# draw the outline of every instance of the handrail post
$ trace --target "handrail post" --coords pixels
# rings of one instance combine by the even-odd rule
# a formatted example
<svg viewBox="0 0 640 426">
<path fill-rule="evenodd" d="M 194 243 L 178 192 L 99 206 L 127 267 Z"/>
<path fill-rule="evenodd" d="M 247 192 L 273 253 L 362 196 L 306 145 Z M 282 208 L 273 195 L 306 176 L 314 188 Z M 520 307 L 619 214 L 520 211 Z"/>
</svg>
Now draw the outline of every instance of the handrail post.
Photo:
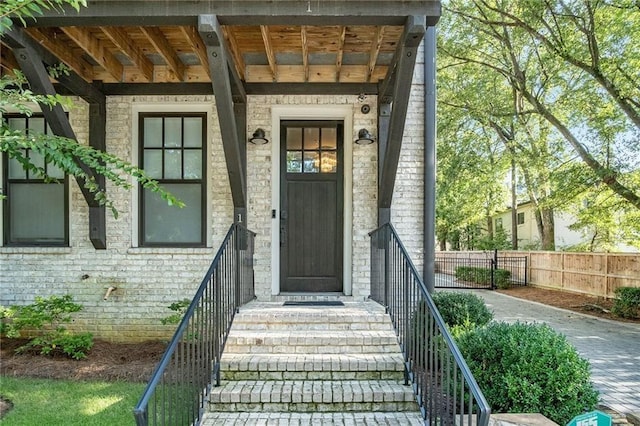
<svg viewBox="0 0 640 426">
<path fill-rule="evenodd" d="M 384 238 L 384 294 L 384 300 L 385 312 L 389 314 L 389 288 L 391 279 L 390 278 L 390 252 L 389 254 L 391 243 L 390 238 L 391 234 L 388 226 L 385 227 L 382 233 L 382 237 Z"/>
<path fill-rule="evenodd" d="M 234 279 L 235 283 L 235 298 L 234 303 L 235 305 L 234 310 L 237 314 L 239 312 L 239 308 L 241 304 L 241 270 L 240 272 L 241 264 L 241 245 L 244 241 L 240 234 L 244 231 L 241 227 L 236 224 L 234 227 L 234 261 L 236 266 Z"/>
<path fill-rule="evenodd" d="M 412 333 L 410 329 L 410 302 L 409 281 L 410 271 L 408 263 L 404 262 L 402 283 L 403 287 L 404 311 L 405 322 L 404 326 L 405 338 L 405 346 L 404 350 L 405 354 L 405 363 L 409 361 L 412 344 Z M 409 377 L 408 368 L 404 369 L 405 386 L 409 386 Z"/>
</svg>

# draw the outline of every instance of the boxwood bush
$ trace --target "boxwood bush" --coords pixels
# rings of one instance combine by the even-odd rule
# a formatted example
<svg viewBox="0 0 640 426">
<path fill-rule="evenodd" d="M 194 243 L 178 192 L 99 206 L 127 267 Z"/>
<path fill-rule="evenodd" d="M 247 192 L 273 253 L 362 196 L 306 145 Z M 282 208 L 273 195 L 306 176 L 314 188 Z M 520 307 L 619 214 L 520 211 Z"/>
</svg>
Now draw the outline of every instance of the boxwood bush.
<svg viewBox="0 0 640 426">
<path fill-rule="evenodd" d="M 489 323 L 493 318 L 493 314 L 486 306 L 483 299 L 474 294 L 463 292 L 438 292 L 432 294 L 432 298 L 446 324 L 451 328 L 463 326 L 479 327 Z"/>
<path fill-rule="evenodd" d="M 492 269 L 479 267 L 459 266 L 461 267 L 456 267 L 455 273 L 455 277 L 460 280 L 485 285 L 491 285 L 491 275 Z M 510 283 L 511 272 L 504 269 L 494 269 L 494 284 L 499 288 L 508 288 Z"/>
<path fill-rule="evenodd" d="M 614 304 L 612 307 L 612 314 L 625 318 L 640 318 L 640 288 L 626 287 L 620 287 L 615 289 L 615 297 Z"/>
<path fill-rule="evenodd" d="M 469 333 L 460 334 L 457 338 L 457 343 L 465 359 L 491 407 L 493 412 L 538 412 L 560 424 L 567 424 L 575 415 L 594 409 L 598 401 L 598 393 L 590 382 L 590 367 L 588 361 L 580 357 L 575 348 L 560 334 L 543 324 L 516 323 L 512 324 L 495 322 Z"/>
</svg>

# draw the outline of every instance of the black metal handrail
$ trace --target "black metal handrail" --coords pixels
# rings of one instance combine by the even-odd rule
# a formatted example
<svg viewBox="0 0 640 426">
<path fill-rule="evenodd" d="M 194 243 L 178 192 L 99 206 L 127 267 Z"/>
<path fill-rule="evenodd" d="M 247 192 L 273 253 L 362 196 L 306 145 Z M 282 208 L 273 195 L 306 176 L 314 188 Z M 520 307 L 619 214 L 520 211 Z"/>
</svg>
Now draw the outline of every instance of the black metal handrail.
<svg viewBox="0 0 640 426">
<path fill-rule="evenodd" d="M 484 426 L 489 424 L 490 408 L 445 324 L 415 267 L 392 225 L 387 224 L 368 234 L 371 238 L 371 298 L 385 307 L 390 315 L 404 356 L 406 385 L 411 383 L 419 406 L 426 424 L 452 425 L 473 424 Z"/>
<path fill-rule="evenodd" d="M 221 355 L 234 317 L 239 307 L 254 298 L 253 257 L 255 234 L 237 222 L 231 226 L 199 288 L 196 293 L 134 411 L 137 426 L 158 425 L 196 425 L 201 421 L 212 384 L 220 385 L 219 368 Z"/>
</svg>

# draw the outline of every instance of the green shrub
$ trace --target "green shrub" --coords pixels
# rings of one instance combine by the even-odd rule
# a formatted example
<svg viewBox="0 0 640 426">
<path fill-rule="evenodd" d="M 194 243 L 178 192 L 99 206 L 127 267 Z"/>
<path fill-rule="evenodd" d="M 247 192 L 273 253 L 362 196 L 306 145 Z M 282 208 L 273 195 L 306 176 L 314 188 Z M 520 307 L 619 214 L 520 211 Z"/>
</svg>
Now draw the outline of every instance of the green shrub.
<svg viewBox="0 0 640 426">
<path fill-rule="evenodd" d="M 455 273 L 456 278 L 462 281 L 466 281 L 489 286 L 491 283 L 491 275 L 492 269 L 490 268 L 461 266 L 456 268 Z M 510 283 L 511 272 L 503 269 L 494 269 L 494 284 L 499 288 L 507 288 Z"/>
<path fill-rule="evenodd" d="M 37 336 L 32 338 L 28 343 L 18 348 L 16 352 L 24 352 L 34 350 L 43 355 L 52 355 L 60 353 L 75 359 L 82 359 L 93 345 L 93 337 L 91 333 L 75 334 L 70 333 L 63 325 L 72 322 L 71 314 L 82 310 L 82 305 L 74 303 L 71 295 L 51 296 L 47 298 L 36 296 L 33 304 L 0 309 L 0 313 L 3 324 L 2 331 L 8 338 L 16 338 L 21 337 L 21 331 L 25 329 L 37 332 Z"/>
<path fill-rule="evenodd" d="M 458 346 L 493 411 L 498 412 L 538 412 L 560 424 L 566 424 L 575 416 L 583 412 L 592 410 L 598 402 L 598 393 L 591 384 L 588 361 L 580 357 L 576 350 L 563 336 L 544 324 L 506 323 L 491 323 L 483 328 L 477 328 L 474 332 L 462 334 L 457 338 Z"/>
<path fill-rule="evenodd" d="M 612 309 L 612 314 L 625 318 L 640 318 L 640 288 L 626 287 L 620 287 L 615 289 L 615 295 L 616 295 Z"/>
<path fill-rule="evenodd" d="M 169 309 L 176 312 L 160 320 L 163 325 L 179 324 L 186 312 L 192 300 L 184 299 L 173 303 L 167 307 Z"/>
<path fill-rule="evenodd" d="M 450 328 L 462 326 L 482 326 L 493 320 L 493 314 L 486 306 L 483 300 L 474 294 L 459 292 L 438 292 L 431 295 L 433 300 L 445 322 Z"/>
</svg>

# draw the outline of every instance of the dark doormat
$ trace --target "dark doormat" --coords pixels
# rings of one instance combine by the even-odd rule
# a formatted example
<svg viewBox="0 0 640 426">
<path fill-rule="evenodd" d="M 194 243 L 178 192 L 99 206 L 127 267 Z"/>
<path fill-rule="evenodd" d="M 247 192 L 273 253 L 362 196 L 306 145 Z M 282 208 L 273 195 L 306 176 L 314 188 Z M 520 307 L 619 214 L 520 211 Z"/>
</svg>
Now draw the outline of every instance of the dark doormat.
<svg viewBox="0 0 640 426">
<path fill-rule="evenodd" d="M 341 301 L 285 301 L 282 306 L 344 306 L 344 303 Z"/>
</svg>

